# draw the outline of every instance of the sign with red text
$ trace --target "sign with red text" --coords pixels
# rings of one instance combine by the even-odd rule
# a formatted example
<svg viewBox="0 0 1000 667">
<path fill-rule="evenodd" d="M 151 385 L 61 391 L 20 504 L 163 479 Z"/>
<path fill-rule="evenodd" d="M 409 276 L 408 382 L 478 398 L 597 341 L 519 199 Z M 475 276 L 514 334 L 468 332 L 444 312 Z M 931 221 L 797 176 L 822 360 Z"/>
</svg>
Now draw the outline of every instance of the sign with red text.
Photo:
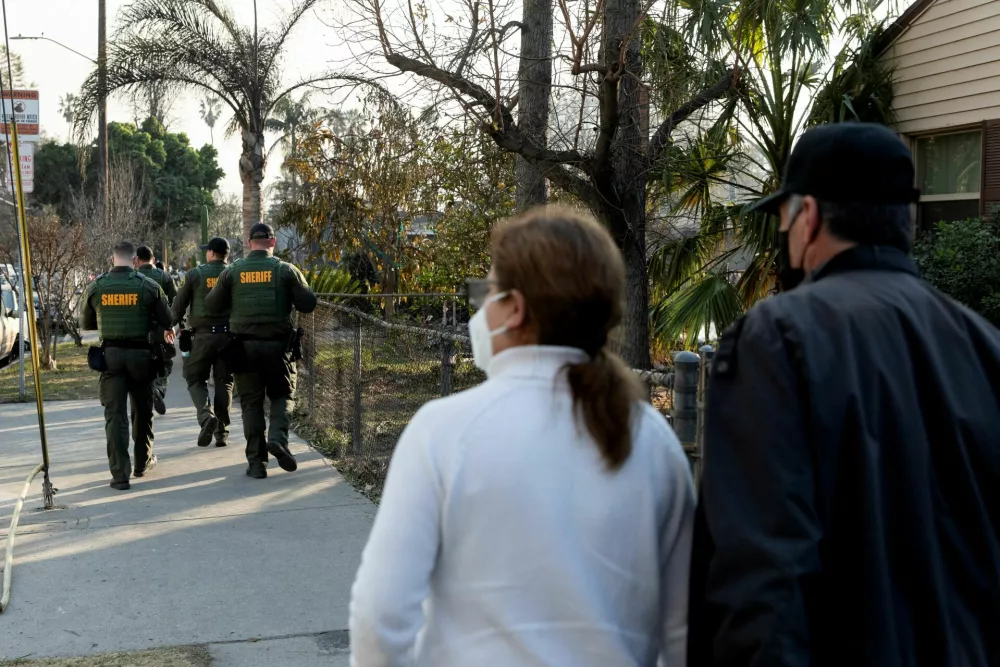
<svg viewBox="0 0 1000 667">
<path fill-rule="evenodd" d="M 16 90 L 3 90 L 0 94 L 0 100 L 2 104 L 0 111 L 0 133 L 5 141 L 9 141 L 12 132 L 10 124 L 16 121 L 18 136 L 21 142 L 40 142 L 39 95 L 38 90 Z"/>
<path fill-rule="evenodd" d="M 19 142 L 19 147 L 22 183 L 23 193 L 28 194 L 33 192 L 34 177 L 33 162 L 34 144 L 26 142 Z M 3 176 L 5 182 L 4 187 L 7 192 L 13 192 L 13 188 L 16 182 L 11 179 L 7 166 L 13 164 L 13 153 L 10 149 L 10 145 L 6 144 L 6 156 L 0 172 Z"/>
</svg>

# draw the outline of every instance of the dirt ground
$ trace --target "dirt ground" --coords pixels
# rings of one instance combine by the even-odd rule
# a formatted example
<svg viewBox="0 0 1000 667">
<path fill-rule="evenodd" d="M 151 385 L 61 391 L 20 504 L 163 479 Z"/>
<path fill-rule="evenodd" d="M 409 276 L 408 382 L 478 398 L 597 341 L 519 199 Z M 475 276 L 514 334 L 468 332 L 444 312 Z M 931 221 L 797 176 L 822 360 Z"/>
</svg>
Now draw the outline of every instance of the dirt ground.
<svg viewBox="0 0 1000 667">
<path fill-rule="evenodd" d="M 0 667 L 210 667 L 212 661 L 209 651 L 202 647 L 180 647 L 138 652 L 118 653 L 84 657 L 39 659 L 41 660 L 23 659 L 8 661 L 0 661 Z"/>
</svg>

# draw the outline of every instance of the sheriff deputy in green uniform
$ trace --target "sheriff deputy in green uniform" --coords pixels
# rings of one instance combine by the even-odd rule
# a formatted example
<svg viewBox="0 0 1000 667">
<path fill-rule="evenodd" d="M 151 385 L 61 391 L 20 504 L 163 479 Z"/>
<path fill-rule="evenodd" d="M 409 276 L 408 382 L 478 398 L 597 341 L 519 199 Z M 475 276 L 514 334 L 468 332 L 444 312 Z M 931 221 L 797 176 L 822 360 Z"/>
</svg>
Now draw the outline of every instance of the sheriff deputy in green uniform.
<svg viewBox="0 0 1000 667">
<path fill-rule="evenodd" d="M 181 349 L 190 351 L 184 361 L 183 374 L 196 410 L 201 431 L 197 443 L 200 448 L 210 446 L 214 436 L 216 447 L 227 446 L 234 380 L 223 351 L 229 342 L 229 310 L 219 314 L 209 314 L 205 304 L 205 298 L 214 286 L 225 268 L 230 250 L 229 244 L 224 238 L 214 238 L 201 248 L 206 251 L 207 263 L 188 271 L 172 307 L 174 323 L 188 325 L 181 333 Z M 214 412 L 207 384 L 212 373 L 215 380 Z"/>
<path fill-rule="evenodd" d="M 174 281 L 167 272 L 154 266 L 154 256 L 152 250 L 146 246 L 140 246 L 136 252 L 137 258 L 135 268 L 146 277 L 151 279 L 161 286 L 168 300 L 168 304 L 172 304 L 178 293 Z M 169 380 L 173 367 L 173 356 L 169 355 L 165 357 L 163 374 L 154 380 L 154 406 L 157 413 L 161 415 L 165 414 L 166 408 L 164 400 Z"/>
<path fill-rule="evenodd" d="M 230 326 L 233 337 L 229 351 L 240 399 L 244 429 L 247 443 L 248 476 L 265 479 L 269 452 L 276 458 L 281 468 L 289 472 L 296 470 L 297 464 L 288 447 L 289 411 L 295 386 L 295 368 L 291 353 L 294 331 L 291 315 L 292 307 L 303 314 L 315 310 L 317 299 L 297 267 L 273 257 L 275 237 L 270 226 L 259 222 L 250 229 L 249 242 L 251 251 L 246 258 L 236 261 L 221 273 L 215 286 L 205 299 L 209 312 L 223 313 L 230 309 Z M 266 422 L 263 409 L 265 394 L 270 401 L 270 429 L 265 439 Z"/>
<path fill-rule="evenodd" d="M 165 294 L 157 283 L 144 277 L 133 268 L 136 251 L 133 243 L 121 242 L 114 247 L 112 271 L 100 276 L 88 286 L 83 302 L 81 315 L 82 329 L 99 331 L 102 344 L 97 349 L 101 373 L 98 393 L 105 412 L 108 459 L 112 476 L 111 487 L 118 490 L 130 489 L 129 425 L 127 415 L 128 399 L 132 400 L 132 434 L 135 445 L 135 477 L 141 477 L 157 463 L 153 449 L 153 380 L 155 372 L 150 334 L 154 332 L 169 344 L 173 344 L 172 320 Z"/>
</svg>

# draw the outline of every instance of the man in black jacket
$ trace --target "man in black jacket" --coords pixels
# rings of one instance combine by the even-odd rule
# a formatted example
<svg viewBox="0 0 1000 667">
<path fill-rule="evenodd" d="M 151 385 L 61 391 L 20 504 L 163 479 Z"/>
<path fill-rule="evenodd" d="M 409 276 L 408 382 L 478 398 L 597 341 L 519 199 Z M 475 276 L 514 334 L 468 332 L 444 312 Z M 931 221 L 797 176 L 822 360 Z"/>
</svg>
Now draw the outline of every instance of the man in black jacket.
<svg viewBox="0 0 1000 667">
<path fill-rule="evenodd" d="M 689 663 L 692 667 L 846 665 L 853 667 L 985 667 L 1000 662 L 1000 331 L 921 280 L 911 259 L 912 227 L 909 204 L 916 199 L 913 164 L 907 147 L 887 129 L 865 123 L 815 128 L 801 138 L 790 159 L 783 188 L 758 206 L 780 215 L 779 277 L 784 293 L 760 303 L 721 337 L 709 390 L 704 469 L 692 564 Z"/>
</svg>

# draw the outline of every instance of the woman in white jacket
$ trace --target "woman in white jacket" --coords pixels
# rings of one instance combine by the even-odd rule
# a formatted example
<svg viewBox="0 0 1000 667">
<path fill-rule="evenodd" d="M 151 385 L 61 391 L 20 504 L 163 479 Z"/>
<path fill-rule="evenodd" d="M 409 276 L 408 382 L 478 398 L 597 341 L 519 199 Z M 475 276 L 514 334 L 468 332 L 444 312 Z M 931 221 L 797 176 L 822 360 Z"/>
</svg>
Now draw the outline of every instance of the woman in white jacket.
<svg viewBox="0 0 1000 667">
<path fill-rule="evenodd" d="M 679 443 L 663 417 L 643 400 L 640 382 L 606 346 L 608 334 L 621 320 L 626 271 L 609 233 L 592 220 L 564 208 L 539 208 L 498 226 L 493 235 L 490 278 L 470 286 L 470 296 L 479 309 L 470 323 L 473 357 L 489 378 L 477 388 L 429 403 L 417 413 L 401 437 L 393 456 L 379 510 L 351 593 L 350 622 L 353 666 L 362 667 L 413 665 L 443 667 L 565 666 L 569 667 L 682 666 L 685 661 L 689 553 L 695 500 L 688 464 Z"/>
</svg>

